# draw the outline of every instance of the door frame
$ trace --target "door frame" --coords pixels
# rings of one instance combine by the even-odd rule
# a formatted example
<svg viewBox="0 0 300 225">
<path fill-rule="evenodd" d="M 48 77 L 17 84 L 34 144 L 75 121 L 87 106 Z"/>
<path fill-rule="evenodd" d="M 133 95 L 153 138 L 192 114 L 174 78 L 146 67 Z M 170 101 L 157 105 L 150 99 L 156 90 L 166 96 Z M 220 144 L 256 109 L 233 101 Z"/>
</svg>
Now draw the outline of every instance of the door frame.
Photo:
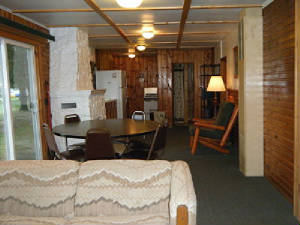
<svg viewBox="0 0 300 225">
<path fill-rule="evenodd" d="M 7 160 L 16 160 L 15 150 L 14 133 L 13 127 L 14 123 L 13 118 L 11 107 L 10 90 L 10 86 L 8 69 L 7 52 L 7 44 L 15 45 L 16 46 L 25 48 L 30 50 L 29 64 L 33 65 L 28 68 L 30 70 L 29 81 L 34 86 L 29 87 L 32 91 L 35 103 L 33 115 L 32 124 L 34 132 L 34 138 L 35 158 L 38 160 L 42 159 L 42 143 L 40 125 L 39 107 L 38 92 L 38 83 L 36 63 L 35 50 L 35 46 L 25 43 L 3 37 L 0 37 L 0 52 L 2 61 L 3 69 L 2 67 L 4 94 L 3 98 L 4 100 L 4 119 L 7 123 L 7 126 L 5 126 L 6 138 L 6 144 L 7 152 L 6 150 Z"/>
<path fill-rule="evenodd" d="M 192 65 L 193 69 L 193 86 L 192 84 L 193 90 L 193 97 L 195 94 L 195 88 L 194 84 L 195 80 L 195 64 L 192 62 L 183 62 L 185 63 L 176 62 L 171 64 L 172 66 L 172 102 L 173 102 L 172 106 L 172 110 L 173 124 L 176 124 L 174 123 L 175 119 L 175 115 L 174 98 L 175 93 L 174 88 L 174 80 L 175 82 L 174 75 L 174 64 L 180 64 L 184 65 L 184 67 L 183 71 L 182 71 L 184 75 L 183 80 L 184 78 L 183 86 L 184 84 L 184 91 L 185 89 L 185 85 L 186 87 L 185 80 L 185 74 L 184 74 L 186 70 L 185 70 L 187 65 Z M 185 103 L 184 105 L 184 123 L 189 123 L 189 120 L 188 117 L 186 122 L 186 107 L 188 107 Z M 195 99 L 192 100 L 194 100 L 193 103 L 194 107 L 192 111 L 193 115 L 193 119 L 195 116 Z M 186 99 L 186 93 L 184 92 L 184 99 Z"/>
</svg>

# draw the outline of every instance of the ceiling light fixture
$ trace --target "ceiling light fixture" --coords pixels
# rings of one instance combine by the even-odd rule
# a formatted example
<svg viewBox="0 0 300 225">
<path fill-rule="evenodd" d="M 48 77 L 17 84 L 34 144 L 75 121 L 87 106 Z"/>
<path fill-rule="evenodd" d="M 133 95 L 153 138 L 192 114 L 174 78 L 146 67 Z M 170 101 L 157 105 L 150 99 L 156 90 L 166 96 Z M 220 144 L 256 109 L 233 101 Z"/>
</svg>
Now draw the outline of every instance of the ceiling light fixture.
<svg viewBox="0 0 300 225">
<path fill-rule="evenodd" d="M 146 47 L 145 45 L 137 45 L 137 47 L 136 47 L 138 51 L 143 51 L 147 48 Z"/>
<path fill-rule="evenodd" d="M 141 4 L 143 0 L 116 0 L 118 4 L 122 7 L 127 8 L 136 8 L 141 5 Z"/>
<path fill-rule="evenodd" d="M 142 36 L 146 39 L 152 39 L 154 36 L 154 30 L 152 26 L 145 26 L 144 28 L 143 26 L 142 32 Z"/>
<path fill-rule="evenodd" d="M 144 31 L 142 34 L 142 36 L 146 39 L 152 39 L 154 36 L 154 32 L 152 31 Z"/>
<path fill-rule="evenodd" d="M 136 55 L 132 53 L 131 53 L 127 56 L 130 58 L 135 58 Z"/>
<path fill-rule="evenodd" d="M 129 54 L 128 55 L 129 58 L 135 58 L 136 54 L 135 56 L 135 49 L 133 48 L 129 48 L 128 51 Z"/>
</svg>

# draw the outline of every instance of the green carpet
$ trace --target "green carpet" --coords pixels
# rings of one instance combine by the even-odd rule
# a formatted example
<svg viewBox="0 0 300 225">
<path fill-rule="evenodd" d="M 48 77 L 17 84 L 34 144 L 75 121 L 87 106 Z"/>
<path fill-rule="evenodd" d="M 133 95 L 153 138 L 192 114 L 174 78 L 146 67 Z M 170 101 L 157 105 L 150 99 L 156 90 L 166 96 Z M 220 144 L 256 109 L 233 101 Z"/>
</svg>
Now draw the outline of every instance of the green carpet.
<svg viewBox="0 0 300 225">
<path fill-rule="evenodd" d="M 293 214 L 292 204 L 286 199 L 263 177 L 247 178 L 238 169 L 238 150 L 233 147 L 231 155 L 224 155 L 215 151 L 202 146 L 198 146 L 196 155 L 192 156 L 188 145 L 189 141 L 188 131 L 186 127 L 175 127 L 168 130 L 168 135 L 167 146 L 163 158 L 169 160 L 184 160 L 189 164 L 193 178 L 197 199 L 198 208 L 197 209 L 197 224 L 200 225 L 299 225 Z"/>
</svg>

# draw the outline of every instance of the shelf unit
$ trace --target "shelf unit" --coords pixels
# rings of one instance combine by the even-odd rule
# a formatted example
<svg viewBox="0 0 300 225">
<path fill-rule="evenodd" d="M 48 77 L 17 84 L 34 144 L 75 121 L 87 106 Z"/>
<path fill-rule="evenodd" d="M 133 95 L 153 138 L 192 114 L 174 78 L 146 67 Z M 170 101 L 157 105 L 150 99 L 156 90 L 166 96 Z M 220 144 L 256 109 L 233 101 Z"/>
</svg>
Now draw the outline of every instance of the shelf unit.
<svg viewBox="0 0 300 225">
<path fill-rule="evenodd" d="M 207 92 L 206 90 L 211 76 L 220 76 L 220 64 L 204 64 L 200 66 L 199 82 L 200 94 L 200 100 L 201 118 L 205 119 L 208 118 L 212 118 L 214 114 L 214 107 L 213 102 L 214 96 L 214 92 Z M 218 102 L 220 102 L 220 95 L 218 92 L 217 95 Z"/>
</svg>

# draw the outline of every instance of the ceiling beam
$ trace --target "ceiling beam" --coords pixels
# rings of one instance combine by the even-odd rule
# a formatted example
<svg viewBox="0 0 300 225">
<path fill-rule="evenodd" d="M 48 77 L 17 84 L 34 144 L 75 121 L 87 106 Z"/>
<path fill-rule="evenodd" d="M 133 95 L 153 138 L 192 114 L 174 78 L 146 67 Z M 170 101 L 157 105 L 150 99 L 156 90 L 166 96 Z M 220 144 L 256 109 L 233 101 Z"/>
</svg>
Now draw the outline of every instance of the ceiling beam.
<svg viewBox="0 0 300 225">
<path fill-rule="evenodd" d="M 210 42 L 217 43 L 221 40 L 214 40 L 208 39 L 210 40 L 203 40 L 187 41 L 183 41 L 180 43 L 201 43 Z M 151 42 L 151 44 L 177 44 L 177 42 L 175 41 L 165 41 L 167 42 L 161 41 L 162 42 L 157 41 L 159 42 Z"/>
<path fill-rule="evenodd" d="M 188 43 L 192 44 L 199 43 L 219 43 L 220 41 L 221 40 L 216 40 L 206 39 L 204 40 L 188 41 L 182 41 L 182 43 Z M 159 44 L 173 44 L 174 46 L 175 47 L 177 43 L 176 41 L 165 41 L 167 42 L 161 41 L 163 42 L 157 41 L 159 42 L 152 42 L 146 45 L 148 49 L 151 46 Z M 126 47 L 128 46 L 123 44 L 119 45 L 114 44 L 109 43 L 111 44 L 105 44 L 105 47 L 114 48 L 118 48 L 118 46 L 120 47 L 120 46 L 125 48 Z"/>
<path fill-rule="evenodd" d="M 186 22 L 191 5 L 192 0 L 184 0 L 183 11 L 182 9 L 181 19 L 179 27 L 179 29 L 177 41 L 177 48 L 179 48 L 180 47 L 183 34 Z"/>
<path fill-rule="evenodd" d="M 97 10 L 91 9 L 15 9 L 17 10 L 12 10 L 13 13 L 54 13 L 73 12 L 93 12 Z M 263 6 L 262 4 L 236 4 L 234 5 L 212 5 L 192 6 L 190 8 L 191 10 L 208 9 L 225 9 L 246 8 L 259 8 Z M 167 10 L 182 10 L 182 7 L 141 7 L 137 8 L 102 8 L 101 11 L 104 12 L 112 12 L 121 11 L 119 12 L 126 11 L 146 11 Z"/>
<path fill-rule="evenodd" d="M 104 13 L 94 0 L 84 0 L 93 10 L 109 24 L 116 30 L 125 41 L 129 44 L 131 44 L 131 42 L 125 34 L 123 30 L 113 22 L 111 18 Z"/>
<path fill-rule="evenodd" d="M 229 32 L 227 32 L 221 31 L 223 32 L 215 31 L 211 32 L 186 32 L 182 33 L 186 36 L 193 35 L 208 35 L 225 34 Z M 89 38 L 106 38 L 119 37 L 119 35 L 89 35 Z M 179 34 L 176 32 L 172 33 L 158 33 L 154 35 L 156 36 L 176 36 Z M 138 37 L 141 35 L 139 34 L 127 34 L 127 37 Z"/>
<path fill-rule="evenodd" d="M 221 20 L 219 21 L 186 21 L 186 24 L 195 24 L 193 25 L 202 24 L 236 24 L 240 22 L 237 20 Z M 46 26 L 50 28 L 67 27 L 107 27 L 112 26 L 109 24 L 75 24 L 71 25 L 48 25 Z M 160 25 L 158 26 L 165 25 L 176 25 L 181 23 L 178 21 L 174 21 L 176 22 L 155 22 L 150 24 L 155 25 Z M 132 26 L 141 26 L 147 24 L 145 23 L 127 23 L 125 24 L 115 24 L 118 26 L 125 26 L 123 27 Z"/>
<path fill-rule="evenodd" d="M 120 46 L 122 45 L 118 46 L 114 45 L 115 46 L 109 46 L 105 45 L 105 46 L 96 45 L 94 46 L 98 49 L 128 49 L 128 47 L 126 46 Z M 179 47 L 182 49 L 186 49 L 203 48 L 211 48 L 216 46 L 214 45 L 207 46 L 203 46 L 197 45 L 199 46 L 183 46 Z M 148 51 L 150 49 L 175 49 L 178 47 L 174 46 L 167 46 L 163 47 L 157 46 L 149 46 L 147 47 Z M 127 55 L 128 55 L 128 53 L 124 53 Z"/>
</svg>

